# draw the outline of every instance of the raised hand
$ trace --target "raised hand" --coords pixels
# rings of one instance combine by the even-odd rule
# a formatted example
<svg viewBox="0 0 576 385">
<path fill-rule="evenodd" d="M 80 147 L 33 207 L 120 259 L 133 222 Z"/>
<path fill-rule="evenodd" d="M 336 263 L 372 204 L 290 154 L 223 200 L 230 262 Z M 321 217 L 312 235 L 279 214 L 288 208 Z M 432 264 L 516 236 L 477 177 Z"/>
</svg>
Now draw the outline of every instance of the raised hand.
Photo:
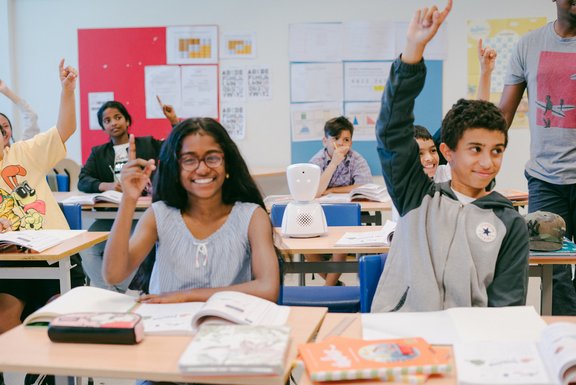
<svg viewBox="0 0 576 385">
<path fill-rule="evenodd" d="M 334 163 L 335 166 L 339 165 L 345 158 L 350 149 L 350 146 L 340 145 L 338 145 L 336 141 L 333 142 L 334 148 L 334 149 L 331 160 L 331 163 Z"/>
<path fill-rule="evenodd" d="M 497 54 L 496 50 L 492 48 L 487 46 L 483 48 L 483 40 L 479 38 L 478 43 L 478 57 L 480 65 L 480 69 L 481 73 L 491 74 L 495 67 L 496 60 Z"/>
<path fill-rule="evenodd" d="M 135 137 L 134 134 L 129 134 L 129 139 L 128 158 L 130 162 L 130 160 L 134 160 L 137 158 L 136 153 Z"/>
<path fill-rule="evenodd" d="M 159 104 L 165 116 L 170 122 L 173 126 L 179 123 L 179 120 L 177 115 L 173 106 L 169 105 L 163 103 L 158 95 L 156 97 Z"/>
<path fill-rule="evenodd" d="M 406 48 L 402 56 L 402 61 L 409 63 L 415 63 L 420 61 L 425 47 L 428 43 L 435 35 L 441 25 L 449 14 L 452 7 L 452 0 L 449 0 L 443 11 L 439 11 L 437 6 L 427 7 L 419 9 L 415 12 L 413 17 L 408 27 Z"/>
<path fill-rule="evenodd" d="M 136 158 L 136 149 L 134 136 L 132 133 L 129 139 L 129 161 L 123 167 L 121 173 L 121 181 L 123 194 L 132 199 L 136 200 L 141 196 L 142 192 L 150 182 L 150 177 L 152 173 L 156 168 L 154 159 L 146 160 Z"/>
<path fill-rule="evenodd" d="M 5 82 L 1 79 L 0 80 L 0 93 L 4 93 L 8 88 Z"/>
<path fill-rule="evenodd" d="M 76 81 L 78 74 L 77 70 L 71 66 L 64 66 L 64 59 L 61 59 L 59 66 L 59 75 L 62 87 L 63 90 L 67 90 L 72 91 L 76 88 Z"/>
</svg>

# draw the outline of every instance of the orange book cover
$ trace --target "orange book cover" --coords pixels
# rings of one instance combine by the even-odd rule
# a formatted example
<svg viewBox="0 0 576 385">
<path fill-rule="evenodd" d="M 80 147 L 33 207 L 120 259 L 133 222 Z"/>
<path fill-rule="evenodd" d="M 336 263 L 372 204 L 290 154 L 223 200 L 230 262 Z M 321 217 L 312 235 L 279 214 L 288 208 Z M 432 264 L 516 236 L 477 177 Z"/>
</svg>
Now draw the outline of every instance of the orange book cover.
<svg viewBox="0 0 576 385">
<path fill-rule="evenodd" d="M 406 378 L 410 383 L 419 378 L 425 379 L 425 376 L 408 376 L 415 374 L 422 375 L 447 373 L 451 371 L 451 361 L 448 355 L 438 352 L 422 338 L 411 338 L 376 340 L 370 341 L 339 336 L 335 336 L 318 343 L 311 343 L 300 345 L 299 350 L 307 371 L 312 381 L 332 381 L 362 379 L 401 379 Z"/>
</svg>

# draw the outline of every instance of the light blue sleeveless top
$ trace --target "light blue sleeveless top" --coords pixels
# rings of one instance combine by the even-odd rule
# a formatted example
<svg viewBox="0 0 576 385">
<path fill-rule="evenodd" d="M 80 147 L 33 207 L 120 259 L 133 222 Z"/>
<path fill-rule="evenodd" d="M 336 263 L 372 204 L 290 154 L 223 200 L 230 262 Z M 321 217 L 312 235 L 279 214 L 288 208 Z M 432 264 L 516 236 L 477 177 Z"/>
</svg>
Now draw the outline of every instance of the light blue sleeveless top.
<svg viewBox="0 0 576 385">
<path fill-rule="evenodd" d="M 152 271 L 149 289 L 151 294 L 157 294 L 194 288 L 224 287 L 252 280 L 251 267 L 251 250 L 248 238 L 248 230 L 251 218 L 258 205 L 253 203 L 236 202 L 231 211 L 225 223 L 216 231 L 205 239 L 201 240 L 196 239 L 185 225 L 180 210 L 166 205 L 163 201 L 159 201 L 152 204 L 153 211 L 156 219 L 158 238 L 156 253 L 156 260 Z"/>
</svg>

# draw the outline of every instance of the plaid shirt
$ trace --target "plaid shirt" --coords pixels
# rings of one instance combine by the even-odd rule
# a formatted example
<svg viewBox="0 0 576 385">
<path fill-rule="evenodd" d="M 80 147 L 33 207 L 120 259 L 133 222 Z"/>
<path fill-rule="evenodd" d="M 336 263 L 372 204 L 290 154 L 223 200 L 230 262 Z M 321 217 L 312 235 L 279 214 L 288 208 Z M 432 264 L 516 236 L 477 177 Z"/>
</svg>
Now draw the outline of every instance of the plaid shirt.
<svg viewBox="0 0 576 385">
<path fill-rule="evenodd" d="M 373 182 L 370 169 L 365 159 L 357 152 L 350 150 L 343 161 L 338 165 L 331 179 L 327 188 L 347 186 L 357 184 L 365 184 Z M 325 148 L 323 148 L 310 159 L 309 163 L 319 165 L 323 173 L 331 160 Z"/>
</svg>

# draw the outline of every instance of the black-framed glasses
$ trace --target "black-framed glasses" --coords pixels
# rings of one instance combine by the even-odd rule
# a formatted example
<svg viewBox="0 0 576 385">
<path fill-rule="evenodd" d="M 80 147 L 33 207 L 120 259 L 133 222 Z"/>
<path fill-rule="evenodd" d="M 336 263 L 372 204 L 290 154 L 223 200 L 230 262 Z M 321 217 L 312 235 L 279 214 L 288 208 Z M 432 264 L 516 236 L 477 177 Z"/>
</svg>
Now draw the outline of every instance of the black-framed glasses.
<svg viewBox="0 0 576 385">
<path fill-rule="evenodd" d="M 211 153 L 201 158 L 199 158 L 193 155 L 186 154 L 179 157 L 179 162 L 183 170 L 188 171 L 194 171 L 200 166 L 200 162 L 204 162 L 205 165 L 210 168 L 214 168 L 218 167 L 222 165 L 224 159 L 224 155 L 220 153 Z"/>
</svg>

